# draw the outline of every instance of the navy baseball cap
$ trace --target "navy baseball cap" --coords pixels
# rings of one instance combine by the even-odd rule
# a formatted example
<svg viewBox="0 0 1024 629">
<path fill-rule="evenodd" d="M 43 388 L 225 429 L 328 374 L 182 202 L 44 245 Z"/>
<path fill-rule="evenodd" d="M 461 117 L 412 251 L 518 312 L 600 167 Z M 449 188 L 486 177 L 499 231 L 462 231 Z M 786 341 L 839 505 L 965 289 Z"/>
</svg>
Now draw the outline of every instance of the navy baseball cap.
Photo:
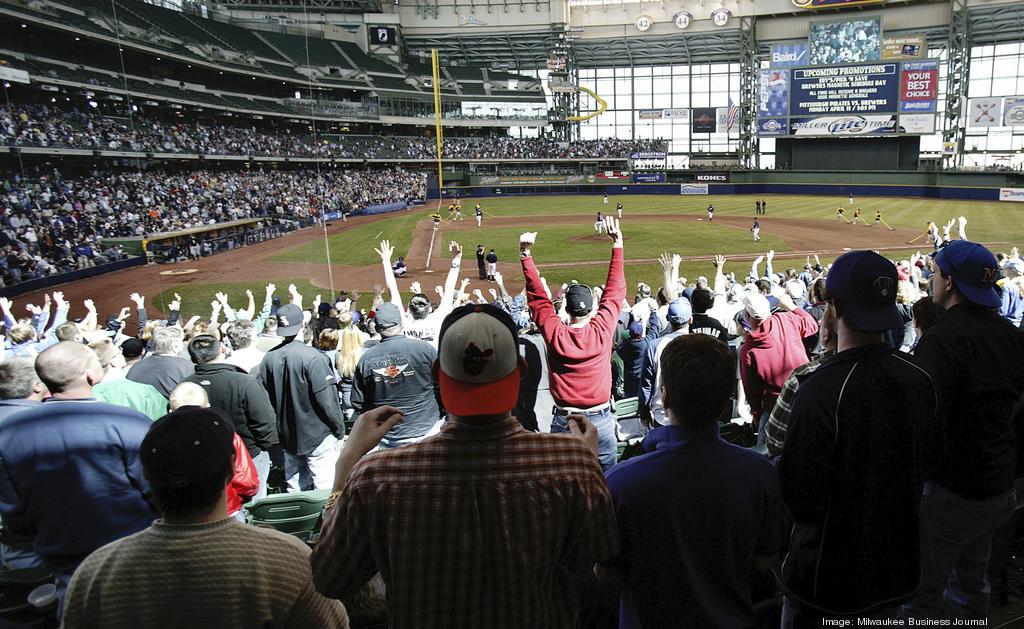
<svg viewBox="0 0 1024 629">
<path fill-rule="evenodd" d="M 667 310 L 666 319 L 670 322 L 678 325 L 688 323 L 692 318 L 692 308 L 689 300 L 682 298 L 678 298 L 670 303 Z"/>
<path fill-rule="evenodd" d="M 841 302 L 843 316 L 855 327 L 865 332 L 880 332 L 903 326 L 903 320 L 896 303 L 898 276 L 895 265 L 884 257 L 872 251 L 854 251 L 845 254 L 836 259 L 826 279 L 826 288 L 829 294 Z"/>
<path fill-rule="evenodd" d="M 568 288 L 565 294 L 566 309 L 571 315 L 580 316 L 587 314 L 592 310 L 593 302 L 593 294 L 592 289 L 588 286 L 580 284 L 571 284 Z"/>
<path fill-rule="evenodd" d="M 638 321 L 633 321 L 628 328 L 629 333 L 632 338 L 639 338 L 643 336 L 643 324 Z"/>
<path fill-rule="evenodd" d="M 939 250 L 934 259 L 942 273 L 953 278 L 960 293 L 971 302 L 987 308 L 994 308 L 1000 306 L 1001 300 L 994 286 L 998 278 L 998 264 L 993 254 L 982 245 L 964 240 L 955 240 Z"/>
</svg>

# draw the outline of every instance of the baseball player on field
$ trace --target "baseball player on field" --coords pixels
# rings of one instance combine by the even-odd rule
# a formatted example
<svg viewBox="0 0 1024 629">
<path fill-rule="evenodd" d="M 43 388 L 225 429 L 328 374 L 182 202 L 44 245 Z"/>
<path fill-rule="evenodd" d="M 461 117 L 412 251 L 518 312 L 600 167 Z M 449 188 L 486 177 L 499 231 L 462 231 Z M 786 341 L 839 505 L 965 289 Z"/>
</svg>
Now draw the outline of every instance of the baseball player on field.
<svg viewBox="0 0 1024 629">
<path fill-rule="evenodd" d="M 595 233 L 599 235 L 603 233 L 604 227 L 604 219 L 602 213 L 599 211 L 596 216 L 594 225 Z"/>
<path fill-rule="evenodd" d="M 481 205 L 478 201 L 475 206 L 475 215 L 478 228 L 482 226 L 483 211 Z"/>
<path fill-rule="evenodd" d="M 759 234 L 760 230 L 760 225 L 759 221 L 756 217 L 753 222 L 753 227 L 752 225 L 751 231 L 753 235 L 754 242 L 759 242 L 760 240 Z"/>
<path fill-rule="evenodd" d="M 707 211 L 708 220 L 713 222 L 713 218 L 715 209 L 710 203 L 707 209 Z"/>
<path fill-rule="evenodd" d="M 608 205 L 609 203 L 609 197 L 608 197 L 607 193 L 604 194 L 603 203 L 604 205 Z"/>
<path fill-rule="evenodd" d="M 856 225 L 858 221 L 861 217 L 861 212 L 860 208 L 856 208 L 854 211 L 853 221 L 852 219 L 851 224 Z"/>
<path fill-rule="evenodd" d="M 836 209 L 836 220 L 843 220 L 843 217 L 845 210 L 842 206 L 838 206 Z"/>
<path fill-rule="evenodd" d="M 617 215 L 620 220 L 622 216 L 623 206 L 621 202 L 617 202 L 616 207 Z"/>
</svg>

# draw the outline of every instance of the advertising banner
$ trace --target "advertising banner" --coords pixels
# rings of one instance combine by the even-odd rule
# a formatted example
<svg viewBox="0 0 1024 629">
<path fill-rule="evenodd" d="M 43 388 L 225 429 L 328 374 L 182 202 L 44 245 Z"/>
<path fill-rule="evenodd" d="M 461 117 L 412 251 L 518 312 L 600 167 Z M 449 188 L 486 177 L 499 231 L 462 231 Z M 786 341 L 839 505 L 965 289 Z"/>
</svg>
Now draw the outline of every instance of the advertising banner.
<svg viewBox="0 0 1024 629">
<path fill-rule="evenodd" d="M 1024 189 L 1012 188 L 1000 188 L 999 200 L 1003 201 L 1024 202 Z"/>
<path fill-rule="evenodd" d="M 892 36 L 883 37 L 881 47 L 881 59 L 886 60 L 922 59 L 926 57 L 927 49 L 925 35 Z"/>
<path fill-rule="evenodd" d="M 758 117 L 778 117 L 787 116 L 789 111 L 789 70 L 759 70 L 759 92 Z"/>
<path fill-rule="evenodd" d="M 1024 97 L 1005 97 L 1003 100 L 1003 126 L 1024 126 Z"/>
<path fill-rule="evenodd" d="M 638 119 L 662 119 L 663 115 L 663 109 L 640 109 L 638 112 Z"/>
<path fill-rule="evenodd" d="M 906 62 L 902 64 L 900 96 L 900 112 L 936 112 L 936 101 L 938 94 L 938 81 L 939 75 L 938 62 L 933 60 L 916 62 Z"/>
<path fill-rule="evenodd" d="M 668 108 L 663 110 L 663 117 L 666 119 L 672 119 L 682 121 L 689 121 L 689 109 L 681 108 Z"/>
<path fill-rule="evenodd" d="M 898 65 L 893 63 L 856 66 L 843 66 L 797 69 L 792 70 L 790 111 L 793 116 L 797 115 L 891 113 L 897 112 L 899 89 Z"/>
<path fill-rule="evenodd" d="M 806 42 L 798 42 L 800 43 L 777 44 L 773 44 L 770 49 L 770 68 L 796 67 L 809 65 L 808 58 L 808 46 Z"/>
<path fill-rule="evenodd" d="M 700 182 L 729 182 L 729 173 L 698 173 L 695 177 L 695 181 Z"/>
<path fill-rule="evenodd" d="M 899 133 L 914 134 L 931 134 L 935 132 L 936 114 L 902 114 L 899 118 Z"/>
<path fill-rule="evenodd" d="M 886 134 L 895 134 L 897 128 L 895 115 L 862 116 L 858 115 L 842 115 L 840 116 L 822 116 L 810 118 L 792 118 L 791 123 L 791 130 L 794 135 L 801 136 L 856 136 Z"/>
<path fill-rule="evenodd" d="M 5 66 L 0 66 L 0 80 L 17 83 L 30 83 L 30 78 L 28 72 L 21 70 Z"/>
<path fill-rule="evenodd" d="M 709 194 L 709 188 L 708 184 L 684 184 L 680 184 L 680 195 L 705 195 Z"/>
<path fill-rule="evenodd" d="M 659 173 L 634 173 L 631 180 L 635 183 L 666 183 L 666 173 L 661 172 Z"/>
<path fill-rule="evenodd" d="M 717 129 L 717 124 L 716 108 L 693 108 L 692 120 L 692 133 L 715 133 Z"/>
<path fill-rule="evenodd" d="M 757 133 L 760 135 L 786 135 L 788 132 L 788 123 L 786 118 L 762 118 L 757 120 Z"/>
<path fill-rule="evenodd" d="M 635 152 L 630 155 L 630 159 L 635 160 L 665 160 L 668 154 L 664 152 Z"/>
</svg>

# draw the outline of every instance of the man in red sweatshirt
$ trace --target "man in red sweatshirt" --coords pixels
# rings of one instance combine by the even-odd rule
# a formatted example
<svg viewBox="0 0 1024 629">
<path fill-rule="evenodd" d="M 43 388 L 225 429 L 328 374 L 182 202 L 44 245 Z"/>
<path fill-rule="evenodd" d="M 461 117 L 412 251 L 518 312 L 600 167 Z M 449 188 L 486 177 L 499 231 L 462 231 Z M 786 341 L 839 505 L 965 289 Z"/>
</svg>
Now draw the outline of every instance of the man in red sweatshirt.
<svg viewBox="0 0 1024 629">
<path fill-rule="evenodd" d="M 779 298 L 779 309 L 786 311 L 773 313 L 766 297 L 756 293 L 748 293 L 743 300 L 744 310 L 743 325 L 745 332 L 739 355 L 741 380 L 754 422 L 758 429 L 758 445 L 765 443 L 768 418 L 785 382 L 794 369 L 807 363 L 808 357 L 802 340 L 818 332 L 818 324 L 811 315 L 796 306 L 787 293 Z"/>
<path fill-rule="evenodd" d="M 606 285 L 597 309 L 593 310 L 593 295 L 590 287 L 573 284 L 564 296 L 566 310 L 571 318 L 568 325 L 562 323 L 545 289 L 531 255 L 531 249 L 537 233 L 524 233 L 520 238 L 521 260 L 526 282 L 527 299 L 532 319 L 537 325 L 546 344 L 550 376 L 550 392 L 555 402 L 550 432 L 568 432 L 567 415 L 582 414 L 598 429 L 601 466 L 607 471 L 615 462 L 617 440 L 615 419 L 610 402 L 612 385 L 610 359 L 613 346 L 613 334 L 626 292 L 624 272 L 623 240 L 618 221 L 611 217 L 604 217 L 606 233 L 614 242 Z"/>
</svg>

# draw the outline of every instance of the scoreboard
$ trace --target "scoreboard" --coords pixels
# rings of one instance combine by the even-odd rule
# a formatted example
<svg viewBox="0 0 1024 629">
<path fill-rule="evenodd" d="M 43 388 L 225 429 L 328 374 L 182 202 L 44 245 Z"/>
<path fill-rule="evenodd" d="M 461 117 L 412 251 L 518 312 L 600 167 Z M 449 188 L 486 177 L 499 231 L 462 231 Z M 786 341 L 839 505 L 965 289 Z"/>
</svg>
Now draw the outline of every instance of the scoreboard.
<svg viewBox="0 0 1024 629">
<path fill-rule="evenodd" d="M 930 134 L 935 131 L 939 69 L 937 60 L 884 62 L 849 65 L 796 67 L 789 66 L 764 69 L 759 71 L 758 133 L 767 136 L 847 136 L 873 134 Z M 778 56 L 787 60 L 793 56 Z"/>
</svg>

